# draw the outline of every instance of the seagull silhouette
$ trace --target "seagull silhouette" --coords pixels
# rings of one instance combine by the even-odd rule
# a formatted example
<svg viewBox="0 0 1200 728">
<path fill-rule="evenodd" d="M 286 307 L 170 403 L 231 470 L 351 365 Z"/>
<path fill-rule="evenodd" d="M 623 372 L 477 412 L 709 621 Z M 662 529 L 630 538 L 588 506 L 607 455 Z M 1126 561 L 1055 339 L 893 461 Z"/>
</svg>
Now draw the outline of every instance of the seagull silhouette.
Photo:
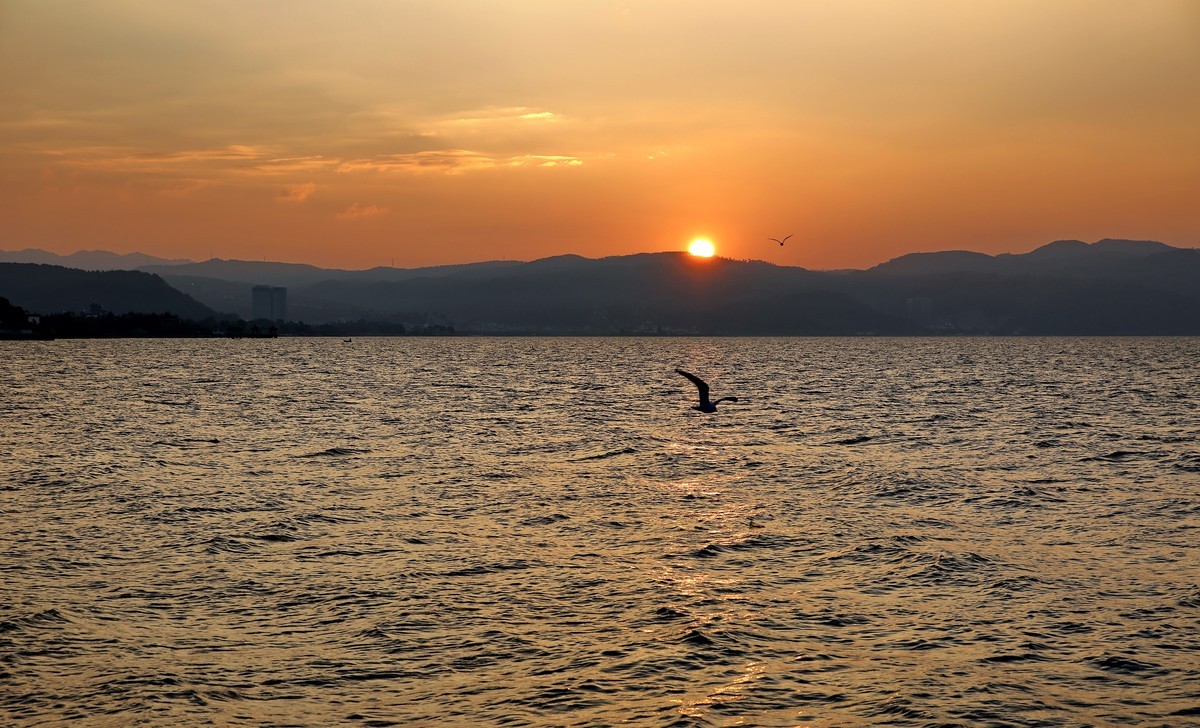
<svg viewBox="0 0 1200 728">
<path fill-rule="evenodd" d="M 792 233 L 783 238 L 784 239 L 769 238 L 769 240 L 776 242 L 781 246 L 783 246 L 785 241 L 792 237 Z"/>
<path fill-rule="evenodd" d="M 709 396 L 709 385 L 698 377 L 686 371 L 677 368 L 675 371 L 693 382 L 697 387 L 699 391 L 699 404 L 691 408 L 706 413 L 715 413 L 717 410 L 717 404 L 723 401 L 738 401 L 736 397 L 730 396 L 723 397 L 714 401 L 710 401 Z"/>
</svg>

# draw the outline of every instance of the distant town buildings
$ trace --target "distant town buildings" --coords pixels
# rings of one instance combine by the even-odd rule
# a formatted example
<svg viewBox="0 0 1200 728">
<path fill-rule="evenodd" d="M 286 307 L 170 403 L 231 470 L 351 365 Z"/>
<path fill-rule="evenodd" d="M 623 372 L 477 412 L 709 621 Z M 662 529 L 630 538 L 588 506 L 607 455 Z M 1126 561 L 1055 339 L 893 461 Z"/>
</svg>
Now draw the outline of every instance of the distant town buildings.
<svg viewBox="0 0 1200 728">
<path fill-rule="evenodd" d="M 260 285 L 252 287 L 252 319 L 265 319 L 271 321 L 287 321 L 287 287 Z"/>
</svg>

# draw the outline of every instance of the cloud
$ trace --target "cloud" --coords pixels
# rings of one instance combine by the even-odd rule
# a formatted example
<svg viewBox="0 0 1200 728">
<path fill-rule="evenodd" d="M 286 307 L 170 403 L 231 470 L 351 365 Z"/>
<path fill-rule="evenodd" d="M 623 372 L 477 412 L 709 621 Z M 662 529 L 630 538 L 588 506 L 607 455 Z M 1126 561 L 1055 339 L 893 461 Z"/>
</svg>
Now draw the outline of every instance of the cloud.
<svg viewBox="0 0 1200 728">
<path fill-rule="evenodd" d="M 387 208 L 381 208 L 375 205 L 362 206 L 357 203 L 352 203 L 350 207 L 336 215 L 337 220 L 350 220 L 381 215 L 388 212 Z"/>
<path fill-rule="evenodd" d="M 302 202 L 306 200 L 315 192 L 316 188 L 315 183 L 310 182 L 306 183 L 289 185 L 279 195 L 280 200 L 291 202 Z"/>
<path fill-rule="evenodd" d="M 280 158 L 265 160 L 253 168 L 254 173 L 267 175 L 274 174 L 287 174 L 318 171 L 340 164 L 341 160 L 317 155 L 308 156 Z"/>
<path fill-rule="evenodd" d="M 459 149 L 433 150 L 404 154 L 398 154 L 346 161 L 338 167 L 338 172 L 406 172 L 411 173 L 436 172 L 452 174 L 503 167 L 523 167 L 527 166 L 554 167 L 562 166 L 573 167 L 582 165 L 583 161 L 576 157 L 564 155 L 543 155 L 531 154 L 512 156 L 491 156 L 483 153 Z"/>
<path fill-rule="evenodd" d="M 572 166 L 580 166 L 584 163 L 576 157 L 560 155 L 526 155 L 519 157 L 515 157 L 506 162 L 510 166 L 522 166 L 531 165 L 543 167 Z"/>
<path fill-rule="evenodd" d="M 240 145 L 229 145 L 215 148 L 166 152 L 152 152 L 122 147 L 91 146 L 44 150 L 44 154 L 54 157 L 61 164 L 84 168 L 131 172 L 177 172 L 182 169 L 191 169 L 217 167 L 239 167 L 248 165 L 268 155 L 263 148 Z"/>
<path fill-rule="evenodd" d="M 496 161 L 484 154 L 460 149 L 447 149 L 401 154 L 385 155 L 372 158 L 353 160 L 342 163 L 338 168 L 339 172 L 373 171 L 382 172 L 441 172 L 451 174 L 469 170 L 490 168 L 496 166 Z"/>
<path fill-rule="evenodd" d="M 129 155 L 118 159 L 132 165 L 145 164 L 149 165 L 202 163 L 213 162 L 240 162 L 256 160 L 264 156 L 265 150 L 256 147 L 241 145 L 229 145 L 224 147 L 161 153 L 162 152 L 145 152 Z"/>
<path fill-rule="evenodd" d="M 440 122 L 435 122 L 435 126 L 473 126 L 488 125 L 493 128 L 498 125 L 527 123 L 532 122 L 558 122 L 566 120 L 564 116 L 553 112 L 533 109 L 526 107 L 504 107 L 500 108 L 488 108 L 468 112 L 468 115 L 442 119 Z"/>
</svg>

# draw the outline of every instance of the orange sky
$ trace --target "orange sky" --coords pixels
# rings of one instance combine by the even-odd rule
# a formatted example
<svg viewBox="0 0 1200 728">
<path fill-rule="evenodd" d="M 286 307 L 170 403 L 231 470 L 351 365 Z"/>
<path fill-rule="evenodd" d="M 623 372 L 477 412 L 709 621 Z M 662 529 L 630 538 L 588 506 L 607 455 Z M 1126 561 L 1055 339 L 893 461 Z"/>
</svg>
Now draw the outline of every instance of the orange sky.
<svg viewBox="0 0 1200 728">
<path fill-rule="evenodd" d="M 1020 252 L 1057 238 L 1136 237 L 1191 247 L 1200 242 L 1200 4 L 1191 0 L 825 0 L 404 0 L 0 0 L 0 250 L 39 247 L 63 253 L 91 247 L 172 257 L 270 259 L 343 267 L 406 266 L 577 253 L 588 257 L 683 248 L 697 234 L 713 239 L 720 255 L 819 268 L 866 267 L 905 252 L 963 248 L 989 252 Z M 766 240 L 791 233 L 785 249 Z"/>
</svg>

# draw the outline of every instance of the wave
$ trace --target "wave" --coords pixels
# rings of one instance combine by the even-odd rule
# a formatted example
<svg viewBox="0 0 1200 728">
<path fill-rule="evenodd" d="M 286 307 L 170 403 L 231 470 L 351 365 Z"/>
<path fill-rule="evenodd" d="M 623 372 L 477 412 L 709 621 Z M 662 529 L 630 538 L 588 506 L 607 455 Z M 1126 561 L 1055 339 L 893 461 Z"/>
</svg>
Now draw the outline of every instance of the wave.
<svg viewBox="0 0 1200 728">
<path fill-rule="evenodd" d="M 12 632 L 27 628 L 43 628 L 66 624 L 72 621 L 56 608 L 51 608 L 37 612 L 0 621 L 0 633 Z"/>
<path fill-rule="evenodd" d="M 621 455 L 632 454 L 638 453 L 637 449 L 630 447 L 626 447 L 620 449 L 609 451 L 594 455 L 590 455 L 568 460 L 568 462 L 580 462 L 605 459 Z"/>
<path fill-rule="evenodd" d="M 826 444 L 835 445 L 841 445 L 843 446 L 861 444 L 872 440 L 874 438 L 869 435 L 861 435 L 833 441 Z"/>
<path fill-rule="evenodd" d="M 337 457 L 368 453 L 372 451 L 365 449 L 358 449 L 346 447 L 333 447 L 321 451 L 299 455 L 295 457 L 305 458 L 328 457 Z"/>
<path fill-rule="evenodd" d="M 1094 462 L 1098 461 L 1113 462 L 1124 462 L 1137 459 L 1145 459 L 1161 457 L 1164 454 L 1160 452 L 1125 450 L 1116 450 L 1107 454 L 1082 458 L 1080 462 Z"/>
</svg>

